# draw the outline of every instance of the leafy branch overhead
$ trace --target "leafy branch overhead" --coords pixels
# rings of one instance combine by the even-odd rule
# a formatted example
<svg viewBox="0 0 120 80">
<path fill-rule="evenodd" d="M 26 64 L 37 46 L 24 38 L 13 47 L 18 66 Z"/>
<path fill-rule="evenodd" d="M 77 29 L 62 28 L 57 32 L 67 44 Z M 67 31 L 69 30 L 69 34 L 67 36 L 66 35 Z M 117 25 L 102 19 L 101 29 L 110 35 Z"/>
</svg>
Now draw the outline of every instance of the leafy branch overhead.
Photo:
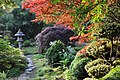
<svg viewBox="0 0 120 80">
<path fill-rule="evenodd" d="M 22 8 L 29 9 L 30 9 L 30 12 L 32 12 L 36 14 L 36 18 L 33 22 L 44 21 L 47 23 L 54 23 L 55 25 L 60 24 L 62 24 L 67 27 L 74 30 L 78 36 L 76 36 L 78 40 L 78 43 L 91 40 L 91 38 L 89 38 L 92 34 L 88 33 L 92 31 L 94 31 L 93 30 L 95 26 L 93 24 L 101 22 L 105 17 L 105 13 L 107 13 L 107 11 L 108 5 L 109 5 L 115 2 L 115 0 L 84 0 L 27 0 L 22 3 Z M 82 37 L 81 36 L 85 37 L 84 41 L 80 41 Z M 72 40 L 76 39 L 73 36 Z M 88 36 L 84 36 L 85 33 Z M 88 23 L 89 21 L 89 25 Z"/>
<path fill-rule="evenodd" d="M 0 0 L 0 16 L 6 12 L 10 12 L 15 8 L 20 6 L 22 4 L 20 4 L 22 0 Z M 5 11 L 5 12 L 4 13 L 4 11 Z"/>
</svg>

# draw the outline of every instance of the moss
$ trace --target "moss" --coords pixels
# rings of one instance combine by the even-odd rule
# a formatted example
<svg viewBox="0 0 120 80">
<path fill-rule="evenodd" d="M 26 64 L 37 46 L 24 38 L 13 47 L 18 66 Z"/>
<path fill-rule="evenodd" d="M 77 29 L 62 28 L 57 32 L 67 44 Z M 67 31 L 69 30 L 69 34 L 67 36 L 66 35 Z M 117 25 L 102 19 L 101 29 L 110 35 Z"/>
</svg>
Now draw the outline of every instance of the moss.
<svg viewBox="0 0 120 80">
<path fill-rule="evenodd" d="M 120 80 L 120 65 L 116 66 L 115 68 L 111 69 L 109 73 L 104 76 L 105 77 L 98 79 L 101 80 Z"/>
</svg>

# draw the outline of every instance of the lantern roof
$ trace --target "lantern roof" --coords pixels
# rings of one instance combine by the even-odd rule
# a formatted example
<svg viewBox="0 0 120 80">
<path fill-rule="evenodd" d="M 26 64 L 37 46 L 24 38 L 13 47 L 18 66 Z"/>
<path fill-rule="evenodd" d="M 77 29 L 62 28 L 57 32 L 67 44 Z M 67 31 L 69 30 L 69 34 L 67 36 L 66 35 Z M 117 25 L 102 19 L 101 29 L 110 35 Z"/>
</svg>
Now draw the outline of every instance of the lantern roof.
<svg viewBox="0 0 120 80">
<path fill-rule="evenodd" d="M 21 32 L 20 28 L 18 31 L 14 36 L 18 37 L 22 37 L 26 35 L 22 33 L 24 32 Z"/>
</svg>

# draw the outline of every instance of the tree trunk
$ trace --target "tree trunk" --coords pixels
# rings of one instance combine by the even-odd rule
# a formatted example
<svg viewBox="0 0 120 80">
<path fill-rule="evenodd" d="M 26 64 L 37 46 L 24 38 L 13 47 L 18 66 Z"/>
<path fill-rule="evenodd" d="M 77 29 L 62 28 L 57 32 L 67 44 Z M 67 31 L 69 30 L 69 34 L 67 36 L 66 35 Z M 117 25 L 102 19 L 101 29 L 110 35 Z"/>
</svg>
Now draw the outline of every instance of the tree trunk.
<svg viewBox="0 0 120 80">
<path fill-rule="evenodd" d="M 112 57 L 113 51 L 113 39 L 109 40 L 111 41 L 111 46 L 110 57 L 110 63 L 112 61 Z"/>
</svg>

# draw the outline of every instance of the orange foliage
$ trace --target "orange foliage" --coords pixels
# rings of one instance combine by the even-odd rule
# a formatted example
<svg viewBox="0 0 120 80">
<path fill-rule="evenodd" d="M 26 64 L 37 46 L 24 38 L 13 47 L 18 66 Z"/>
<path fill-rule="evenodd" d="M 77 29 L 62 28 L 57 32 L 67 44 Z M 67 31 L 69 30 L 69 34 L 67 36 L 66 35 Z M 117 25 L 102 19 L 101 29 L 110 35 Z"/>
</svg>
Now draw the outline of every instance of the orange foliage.
<svg viewBox="0 0 120 80">
<path fill-rule="evenodd" d="M 46 20 L 45 21 L 47 22 L 45 23 L 50 23 L 63 24 L 68 25 L 71 29 L 72 27 L 74 22 L 73 21 L 73 20 L 74 17 L 70 15 L 72 14 L 70 13 L 74 13 L 76 11 L 73 9 L 69 9 L 71 8 L 67 9 L 67 8 L 71 3 L 73 4 L 74 2 L 74 6 L 78 6 L 80 4 L 81 0 L 69 0 L 69 2 L 67 3 L 61 0 L 61 2 L 56 4 L 51 3 L 50 0 L 26 0 L 26 1 L 22 3 L 22 8 L 30 8 L 30 12 L 32 12 L 36 13 L 36 19 L 31 21 L 35 22 L 40 21 Z"/>
<path fill-rule="evenodd" d="M 36 14 L 36 19 L 31 21 L 35 22 L 42 21 L 43 21 L 43 20 L 47 22 L 45 23 L 53 23 L 57 25 L 57 24 L 61 24 L 69 28 L 70 29 L 74 29 L 73 23 L 74 24 L 77 17 L 79 20 L 79 18 L 77 15 L 76 17 L 71 15 L 71 13 L 76 13 L 75 8 L 76 7 L 80 6 L 82 4 L 83 6 L 85 5 L 89 5 L 87 1 L 83 1 L 83 3 L 82 0 L 68 0 L 68 2 L 64 2 L 67 0 L 60 0 L 60 2 L 55 4 L 53 3 L 49 0 L 25 0 L 22 4 L 22 8 L 30 9 L 30 12 L 32 12 Z M 88 33 L 80 36 L 74 36 L 69 39 L 72 41 L 76 41 L 80 44 L 87 41 L 91 40 L 93 38 L 90 38 L 91 34 L 92 33 Z M 86 22 L 91 19 L 91 15 L 90 12 L 88 12 L 86 17 L 81 24 L 85 23 Z M 107 4 L 109 5 L 115 2 L 117 0 L 108 0 L 108 3 Z M 92 24 L 87 27 L 86 28 L 87 30 L 91 29 L 94 25 L 95 24 Z M 90 0 L 94 5 L 95 0 Z M 99 0 L 100 2 L 103 0 Z M 70 7 L 71 5 L 72 3 L 72 7 Z M 81 13 L 80 15 L 82 15 Z M 84 7 L 83 8 L 84 10 Z"/>
<path fill-rule="evenodd" d="M 69 38 L 71 39 L 69 40 L 77 42 L 79 44 L 81 44 L 88 41 L 92 40 L 92 38 L 90 37 L 92 33 L 93 32 L 89 32 L 89 33 L 79 36 L 74 36 Z"/>
<path fill-rule="evenodd" d="M 87 44 L 84 48 L 77 52 L 76 56 L 80 56 L 81 54 L 85 54 L 86 55 L 87 54 L 86 51 L 89 46 L 89 44 Z"/>
</svg>

